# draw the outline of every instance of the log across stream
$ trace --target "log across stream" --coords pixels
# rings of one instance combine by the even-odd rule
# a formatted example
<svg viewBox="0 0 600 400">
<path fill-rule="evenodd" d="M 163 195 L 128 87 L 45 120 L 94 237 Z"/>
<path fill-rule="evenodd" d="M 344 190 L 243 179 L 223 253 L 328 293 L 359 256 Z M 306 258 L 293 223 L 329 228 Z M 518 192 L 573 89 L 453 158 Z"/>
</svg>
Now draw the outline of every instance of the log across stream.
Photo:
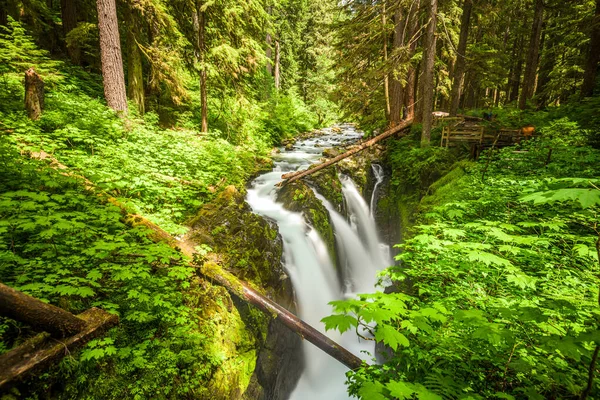
<svg viewBox="0 0 600 400">
<path fill-rule="evenodd" d="M 329 130 L 322 136 L 297 142 L 291 151 L 283 151 L 276 157 L 274 170 L 256 178 L 248 192 L 247 201 L 255 212 L 276 222 L 284 242 L 285 267 L 293 282 L 299 310 L 300 317 L 309 324 L 325 333 L 321 319 L 331 313 L 330 301 L 340 299 L 357 292 L 368 292 L 374 290 L 376 271 L 390 265 L 389 249 L 381 245 L 377 237 L 376 228 L 368 206 L 349 177 L 341 177 L 344 195 L 349 215 L 343 217 L 319 195 L 329 212 L 335 233 L 338 252 L 336 259 L 341 262 L 343 281 L 339 279 L 326 246 L 315 230 L 308 226 L 301 214 L 288 211 L 276 199 L 276 186 L 281 180 L 282 173 L 300 170 L 318 161 L 324 149 L 361 138 L 362 134 L 349 125 L 344 125 L 340 134 Z M 304 347 L 306 368 L 295 390 L 291 395 L 291 399 L 332 400 L 349 398 L 344 384 L 347 368 L 306 341 Z M 371 360 L 362 351 L 374 352 L 374 342 L 361 340 L 352 332 L 343 335 L 329 330 L 326 335 L 364 360 Z"/>
</svg>

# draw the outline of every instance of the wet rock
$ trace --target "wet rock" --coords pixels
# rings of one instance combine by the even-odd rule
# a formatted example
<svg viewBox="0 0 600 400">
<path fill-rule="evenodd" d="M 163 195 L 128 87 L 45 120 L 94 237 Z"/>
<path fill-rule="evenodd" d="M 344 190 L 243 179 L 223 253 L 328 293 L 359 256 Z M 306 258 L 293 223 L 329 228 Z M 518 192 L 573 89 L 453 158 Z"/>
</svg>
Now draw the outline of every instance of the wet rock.
<svg viewBox="0 0 600 400">
<path fill-rule="evenodd" d="M 309 223 L 319 234 L 328 247 L 329 254 L 335 257 L 335 238 L 333 228 L 329 218 L 329 214 L 327 210 L 320 200 L 315 195 L 312 189 L 301 180 L 293 182 L 282 187 L 278 193 L 277 197 L 277 201 L 281 202 L 286 209 L 295 212 L 301 212 Z M 336 260 L 332 258 L 332 263 L 336 266 Z"/>
<path fill-rule="evenodd" d="M 323 156 L 327 158 L 332 158 L 336 157 L 342 153 L 342 152 L 340 149 L 336 148 L 328 148 L 323 151 Z"/>
<path fill-rule="evenodd" d="M 285 145 L 285 150 L 288 151 L 292 151 L 294 148 L 294 144 L 290 143 L 289 143 Z"/>
<path fill-rule="evenodd" d="M 220 265 L 231 272 L 239 278 L 243 280 L 255 283 L 258 287 L 265 288 L 268 294 L 279 302 L 286 304 L 294 303 L 292 293 L 287 293 L 286 280 L 289 280 L 282 266 L 282 257 L 283 245 L 276 226 L 252 212 L 250 207 L 245 201 L 245 193 L 240 192 L 233 186 L 229 186 L 212 202 L 204 206 L 190 223 L 191 231 L 188 236 L 197 245 L 203 244 L 208 246 L 221 257 Z"/>
</svg>

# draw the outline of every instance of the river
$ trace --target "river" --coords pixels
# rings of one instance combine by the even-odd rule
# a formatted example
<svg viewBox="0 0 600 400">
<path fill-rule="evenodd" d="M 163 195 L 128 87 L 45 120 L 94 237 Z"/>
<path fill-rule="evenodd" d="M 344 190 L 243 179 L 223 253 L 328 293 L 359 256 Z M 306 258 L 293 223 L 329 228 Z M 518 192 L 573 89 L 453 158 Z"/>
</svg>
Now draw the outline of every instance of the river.
<svg viewBox="0 0 600 400">
<path fill-rule="evenodd" d="M 318 161 L 324 149 L 334 147 L 360 139 L 363 134 L 350 125 L 342 125 L 341 133 L 334 133 L 332 129 L 324 129 L 324 135 L 314 138 L 297 141 L 291 151 L 282 150 L 274 158 L 274 171 L 260 175 L 253 181 L 247 195 L 247 200 L 254 212 L 276 222 L 284 243 L 285 268 L 293 283 L 300 318 L 325 334 L 324 326 L 319 320 L 332 313 L 330 301 L 346 298 L 354 294 L 374 291 L 377 271 L 391 265 L 388 247 L 380 243 L 371 208 L 376 203 L 372 197 L 368 203 L 363 199 L 352 180 L 346 176 L 340 176 L 348 216 L 342 216 L 323 197 L 316 193 L 328 210 L 334 227 L 338 256 L 343 278 L 339 279 L 325 244 L 316 231 L 306 223 L 301 214 L 289 211 L 276 201 L 276 184 L 281 181 L 281 175 L 287 172 L 301 170 Z M 349 399 L 344 383 L 347 368 L 308 342 L 304 340 L 305 370 L 290 397 L 291 400 L 342 400 Z M 374 354 L 374 342 L 361 340 L 352 332 L 341 335 L 336 331 L 328 331 L 326 335 L 362 358 L 371 362 L 371 357 L 365 353 Z M 383 178 L 381 167 L 373 166 L 377 187 Z M 376 186 L 372 192 L 375 197 L 377 190 Z"/>
</svg>

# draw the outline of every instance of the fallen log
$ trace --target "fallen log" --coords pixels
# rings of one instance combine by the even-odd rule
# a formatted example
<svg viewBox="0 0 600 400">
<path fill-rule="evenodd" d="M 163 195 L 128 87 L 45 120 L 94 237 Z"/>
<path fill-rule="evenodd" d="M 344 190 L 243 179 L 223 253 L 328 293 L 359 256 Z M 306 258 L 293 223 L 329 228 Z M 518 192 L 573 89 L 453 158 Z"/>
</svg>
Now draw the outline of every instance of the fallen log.
<svg viewBox="0 0 600 400">
<path fill-rule="evenodd" d="M 44 331 L 49 333 L 53 336 L 60 338 L 78 333 L 85 328 L 85 321 L 58 307 L 43 302 L 33 297 L 0 283 L 0 315 L 8 317 L 25 323 L 31 326 L 38 331 Z"/>
<path fill-rule="evenodd" d="M 203 268 L 202 274 L 206 277 L 214 280 L 226 288 L 229 292 L 275 318 L 279 318 L 284 325 L 294 332 L 305 338 L 331 356 L 350 368 L 355 369 L 362 365 L 362 360 L 309 325 L 296 316 L 270 300 L 235 277 L 212 263 L 213 268 Z M 79 176 L 85 184 L 86 189 L 103 197 L 110 203 L 121 209 L 124 222 L 131 226 L 143 225 L 151 230 L 150 239 L 156 242 L 163 242 L 174 248 L 179 250 L 186 256 L 193 259 L 196 252 L 193 245 L 176 239 L 157 225 L 138 215 L 129 213 L 126 207 L 108 194 L 96 187 L 93 183 L 83 176 Z M 397 127 L 378 136 L 380 141 L 383 134 L 388 137 L 410 125 L 410 121 L 407 125 L 402 124 Z M 51 167 L 62 170 L 61 165 L 56 159 L 49 157 Z M 60 172 L 71 177 L 68 172 Z"/>
<path fill-rule="evenodd" d="M 330 160 L 327 161 L 307 170 L 294 172 L 282 175 L 283 181 L 278 184 L 279 187 L 305 177 L 325 168 L 357 153 L 391 136 L 408 128 L 412 125 L 412 119 L 404 121 L 398 125 L 375 137 Z"/>
<path fill-rule="evenodd" d="M 271 315 L 303 339 L 307 340 L 352 370 L 358 369 L 363 364 L 362 360 L 299 318 L 282 307 L 263 296 L 243 282 L 239 280 L 234 276 L 221 268 L 213 262 L 206 262 L 201 269 L 201 273 L 205 276 L 214 280 L 223 286 L 231 293 L 235 295 L 242 300 L 255 306 L 265 313 Z"/>
<path fill-rule="evenodd" d="M 83 322 L 84 326 L 83 331 L 59 341 L 53 338 L 47 333 L 41 333 L 26 342 L 22 345 L 0 356 L 0 393 L 10 385 L 30 375 L 44 370 L 51 364 L 77 349 L 118 323 L 118 317 L 96 308 L 92 308 L 74 317 Z"/>
</svg>

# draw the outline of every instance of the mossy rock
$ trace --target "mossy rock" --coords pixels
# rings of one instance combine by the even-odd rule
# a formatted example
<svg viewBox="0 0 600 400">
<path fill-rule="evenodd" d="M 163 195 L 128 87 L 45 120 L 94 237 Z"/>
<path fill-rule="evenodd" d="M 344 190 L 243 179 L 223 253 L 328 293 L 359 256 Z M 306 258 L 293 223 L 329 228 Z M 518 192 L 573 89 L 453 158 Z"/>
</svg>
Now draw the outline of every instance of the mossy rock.
<svg viewBox="0 0 600 400">
<path fill-rule="evenodd" d="M 287 306 L 294 301 L 289 290 L 288 278 L 282 266 L 283 245 L 277 227 L 260 216 L 253 213 L 250 207 L 245 201 L 245 193 L 238 191 L 234 186 L 229 186 L 213 201 L 202 208 L 190 223 L 191 231 L 188 237 L 198 245 L 202 244 L 210 246 L 214 252 L 219 254 L 220 260 L 220 265 L 240 279 L 250 282 L 264 289 L 273 297 Z"/>
<path fill-rule="evenodd" d="M 319 199 L 315 195 L 313 191 L 307 184 L 302 181 L 296 181 L 282 187 L 279 191 L 277 197 L 277 201 L 281 202 L 286 209 L 295 212 L 301 212 L 304 216 L 309 224 L 317 231 L 325 243 L 332 258 L 333 265 L 337 265 L 335 257 L 336 253 L 335 248 L 335 240 L 334 231 L 330 220 L 328 211 Z"/>
<path fill-rule="evenodd" d="M 256 330 L 266 332 L 268 328 L 269 318 L 258 311 L 251 322 L 239 312 L 235 301 L 224 287 L 213 285 L 201 278 L 194 279 L 186 297 L 187 304 L 197 311 L 198 319 L 198 328 L 205 338 L 202 342 L 207 358 L 203 375 L 208 377 L 206 381 L 206 393 L 199 393 L 196 398 L 220 400 L 241 399 L 243 394 L 249 385 L 256 366 L 256 361 L 261 348 L 263 340 L 261 335 L 257 335 Z"/>
<path fill-rule="evenodd" d="M 337 210 L 341 212 L 343 207 L 343 202 L 342 185 L 338 177 L 337 167 L 332 166 L 315 173 L 306 178 L 309 183 L 314 186 L 318 193 L 325 197 Z"/>
</svg>

